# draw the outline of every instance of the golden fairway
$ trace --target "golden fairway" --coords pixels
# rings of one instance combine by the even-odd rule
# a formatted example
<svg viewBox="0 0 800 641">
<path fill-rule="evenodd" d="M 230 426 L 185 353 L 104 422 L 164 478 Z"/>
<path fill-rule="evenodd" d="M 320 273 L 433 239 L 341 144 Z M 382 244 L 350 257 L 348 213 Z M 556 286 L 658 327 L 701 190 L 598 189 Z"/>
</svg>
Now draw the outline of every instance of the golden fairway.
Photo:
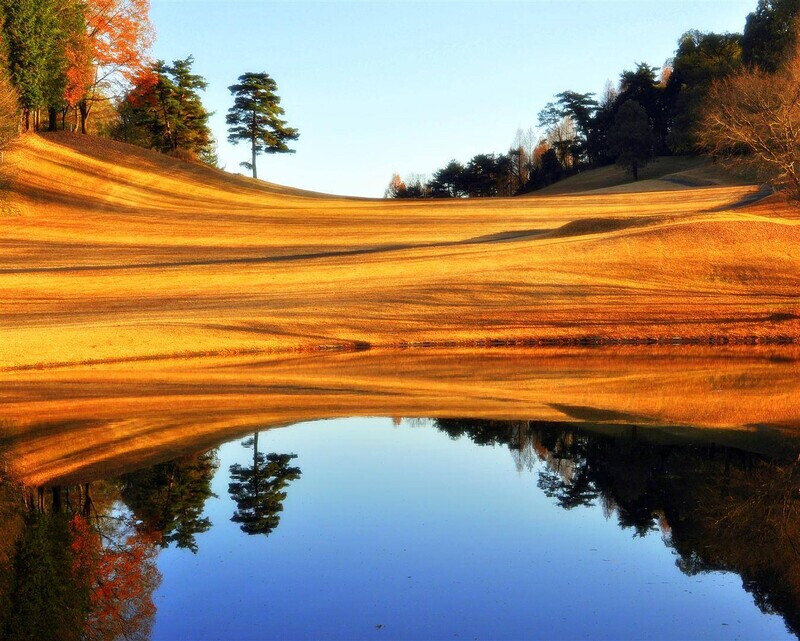
<svg viewBox="0 0 800 641">
<path fill-rule="evenodd" d="M 3 195 L 0 261 L 0 395 L 5 451 L 19 479 L 35 484 L 105 473 L 212 446 L 238 433 L 310 419 L 358 415 L 481 417 L 639 424 L 674 430 L 692 426 L 745 434 L 768 427 L 779 432 L 798 428 L 796 342 L 800 335 L 800 219 L 791 207 L 773 198 L 739 207 L 758 191 L 751 186 L 658 191 L 653 179 L 640 192 L 539 196 L 513 199 L 394 201 L 330 197 L 252 181 L 116 143 L 75 135 L 23 138 L 9 155 L 10 187 Z M 683 347 L 565 348 L 578 342 L 776 343 L 773 347 Z M 369 353 L 301 355 L 292 352 L 368 346 Z M 526 349 L 468 350 L 468 346 L 526 344 Z M 396 348 L 422 345 L 462 349 L 409 350 Z"/>
<path fill-rule="evenodd" d="M 721 187 L 673 191 L 499 199 L 392 201 L 331 197 L 256 182 L 110 141 L 70 135 L 26 136 L 6 155 L 11 184 L 2 204 L 3 239 L 0 251 L 0 362 L 5 369 L 59 364 L 367 344 L 382 347 L 425 342 L 628 340 L 788 340 L 800 337 L 800 219 L 792 208 L 770 198 L 745 208 L 733 206 L 755 193 L 756 187 Z"/>
</svg>

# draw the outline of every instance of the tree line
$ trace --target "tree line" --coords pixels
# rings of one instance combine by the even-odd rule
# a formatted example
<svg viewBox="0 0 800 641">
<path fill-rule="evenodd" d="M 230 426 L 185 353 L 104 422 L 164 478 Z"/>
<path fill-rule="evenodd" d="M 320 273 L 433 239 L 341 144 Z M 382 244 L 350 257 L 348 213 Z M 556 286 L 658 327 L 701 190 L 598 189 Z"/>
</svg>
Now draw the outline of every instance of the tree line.
<svg viewBox="0 0 800 641">
<path fill-rule="evenodd" d="M 216 144 L 208 123 L 210 114 L 203 104 L 201 94 L 207 87 L 206 79 L 193 72 L 193 56 L 169 62 L 151 59 L 149 52 L 155 34 L 149 18 L 149 0 L 0 0 L 0 147 L 23 130 L 69 130 L 102 135 L 186 159 L 217 165 Z M 230 142 L 250 145 L 251 159 L 243 164 L 256 176 L 256 157 L 262 153 L 292 153 L 288 145 L 300 135 L 286 123 L 274 79 L 264 72 L 247 72 L 230 89 L 234 102 L 227 115 Z"/>
<path fill-rule="evenodd" d="M 570 90 L 560 92 L 538 112 L 538 130 L 518 131 L 508 152 L 497 154 L 477 154 L 465 164 L 453 159 L 429 177 L 393 175 L 385 195 L 392 198 L 510 196 L 537 190 L 581 171 L 617 163 L 638 180 L 639 172 L 654 156 L 704 153 L 756 166 L 767 178 L 789 186 L 800 196 L 799 145 L 800 110 L 795 103 L 800 86 L 800 61 L 797 35 L 800 16 L 800 0 L 759 0 L 755 11 L 747 16 L 743 33 L 718 33 L 690 30 L 680 38 L 674 55 L 661 69 L 642 62 L 622 72 L 616 85 L 609 83 L 601 95 Z"/>
</svg>

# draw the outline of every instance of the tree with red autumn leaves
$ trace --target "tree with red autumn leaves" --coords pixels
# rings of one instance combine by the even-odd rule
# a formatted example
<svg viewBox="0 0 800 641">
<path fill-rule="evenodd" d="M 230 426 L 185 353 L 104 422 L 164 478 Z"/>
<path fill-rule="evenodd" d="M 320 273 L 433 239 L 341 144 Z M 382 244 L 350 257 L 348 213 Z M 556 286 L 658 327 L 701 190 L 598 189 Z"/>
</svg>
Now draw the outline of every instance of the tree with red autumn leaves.
<svg viewBox="0 0 800 641">
<path fill-rule="evenodd" d="M 40 110 L 45 109 L 50 113 L 50 129 L 56 129 L 56 112 L 62 111 L 62 127 L 66 112 L 71 108 L 79 110 L 81 131 L 86 132 L 86 121 L 94 104 L 121 94 L 130 84 L 131 80 L 150 64 L 147 53 L 153 39 L 153 31 L 149 18 L 149 0 L 0 0 L 0 20 L 2 43 L 7 51 L 9 72 L 19 94 L 24 128 L 38 127 Z"/>
<path fill-rule="evenodd" d="M 70 63 L 67 73 L 66 103 L 79 109 L 81 117 L 81 132 L 86 133 L 86 122 L 94 102 L 107 99 L 109 95 L 118 94 L 149 66 L 147 52 L 152 42 L 153 31 L 149 19 L 149 0 L 86 0 L 84 7 L 85 28 L 70 44 L 68 55 Z"/>
<path fill-rule="evenodd" d="M 151 597 L 161 578 L 154 562 L 159 550 L 157 537 L 134 531 L 117 533 L 111 537 L 105 537 L 81 515 L 75 515 L 70 522 L 72 568 L 76 583 L 87 590 L 88 598 L 84 637 L 90 641 L 104 641 L 120 638 L 131 639 L 148 639 L 153 617 L 157 611 Z"/>
</svg>

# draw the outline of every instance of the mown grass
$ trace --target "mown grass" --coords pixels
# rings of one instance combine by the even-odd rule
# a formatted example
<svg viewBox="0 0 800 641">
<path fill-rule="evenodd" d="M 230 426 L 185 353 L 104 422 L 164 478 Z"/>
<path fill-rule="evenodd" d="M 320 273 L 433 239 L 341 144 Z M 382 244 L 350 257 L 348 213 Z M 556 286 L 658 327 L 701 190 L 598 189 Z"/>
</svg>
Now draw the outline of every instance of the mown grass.
<svg viewBox="0 0 800 641">
<path fill-rule="evenodd" d="M 800 228 L 796 210 L 773 197 L 739 209 L 733 207 L 756 192 L 756 186 L 723 186 L 674 190 L 539 196 L 505 199 L 394 201 L 333 197 L 249 180 L 102 139 L 61 134 L 23 137 L 9 154 L 17 170 L 8 199 L 19 215 L 5 218 L 0 257 L 0 368 L 12 368 L 171 357 L 190 354 L 296 351 L 364 346 L 518 344 L 790 342 L 800 337 Z"/>
</svg>

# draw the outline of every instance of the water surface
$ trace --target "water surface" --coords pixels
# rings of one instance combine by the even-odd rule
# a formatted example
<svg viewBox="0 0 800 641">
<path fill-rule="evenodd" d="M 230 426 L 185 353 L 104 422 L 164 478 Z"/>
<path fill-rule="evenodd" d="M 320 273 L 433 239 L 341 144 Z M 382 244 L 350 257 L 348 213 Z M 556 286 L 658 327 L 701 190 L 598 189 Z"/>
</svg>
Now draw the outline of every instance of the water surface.
<svg viewBox="0 0 800 641">
<path fill-rule="evenodd" d="M 17 543 L 4 545 L 4 628 L 22 639 L 39 629 L 53 630 L 54 621 L 65 640 L 90 630 L 90 638 L 217 639 L 369 639 L 792 638 L 800 625 L 798 537 L 798 441 L 786 436 L 742 439 L 730 433 L 675 434 L 652 426 L 517 420 L 348 418 L 304 423 L 265 431 L 212 448 L 86 484 L 35 489 L 6 486 L 5 526 Z M 14 508 L 19 492 L 28 499 L 25 510 Z M 40 596 L 34 607 L 24 601 L 35 589 Z"/>
</svg>

